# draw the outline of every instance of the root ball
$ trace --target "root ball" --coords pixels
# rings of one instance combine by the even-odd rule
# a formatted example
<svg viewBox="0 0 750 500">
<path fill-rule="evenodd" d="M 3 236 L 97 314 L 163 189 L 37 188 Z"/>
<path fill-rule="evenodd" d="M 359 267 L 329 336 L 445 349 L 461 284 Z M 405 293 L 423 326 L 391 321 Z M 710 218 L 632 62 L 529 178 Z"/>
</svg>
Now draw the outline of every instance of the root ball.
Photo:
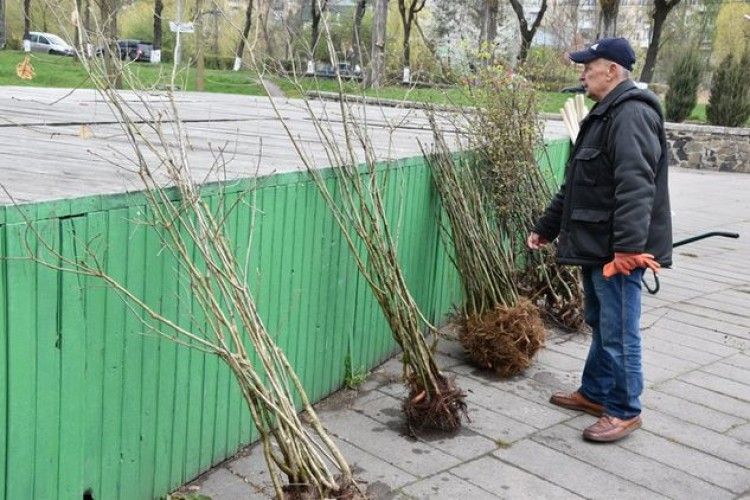
<svg viewBox="0 0 750 500">
<path fill-rule="evenodd" d="M 520 373 L 530 366 L 534 354 L 544 345 L 545 329 L 538 310 L 529 300 L 521 299 L 515 307 L 500 306 L 482 316 L 468 315 L 465 320 L 465 325 L 459 335 L 459 339 L 471 360 L 481 368 L 493 370 L 501 377 L 510 377 Z"/>
</svg>

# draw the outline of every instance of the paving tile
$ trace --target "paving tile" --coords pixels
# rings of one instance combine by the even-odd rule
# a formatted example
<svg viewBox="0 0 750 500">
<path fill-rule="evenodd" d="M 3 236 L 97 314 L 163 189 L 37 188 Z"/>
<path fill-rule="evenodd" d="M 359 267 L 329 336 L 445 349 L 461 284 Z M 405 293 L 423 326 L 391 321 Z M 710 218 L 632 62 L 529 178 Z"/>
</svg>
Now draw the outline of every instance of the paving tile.
<svg viewBox="0 0 750 500">
<path fill-rule="evenodd" d="M 558 410 L 547 403 L 549 393 L 543 398 L 530 400 L 506 391 L 506 385 L 502 382 L 485 383 L 473 377 L 465 377 L 465 383 L 461 385 L 467 392 L 467 405 L 477 405 L 520 421 L 537 428 L 545 428 L 569 418 L 568 414 Z"/>
<path fill-rule="evenodd" d="M 737 298 L 733 299 L 728 297 L 726 293 L 706 296 L 691 300 L 691 304 L 695 304 L 718 310 L 724 313 L 734 314 L 738 316 L 744 317 L 746 321 L 750 321 L 750 296 L 741 299 Z"/>
<path fill-rule="evenodd" d="M 671 380 L 654 387 L 658 390 L 704 406 L 708 408 L 712 408 L 718 411 L 743 418 L 750 418 L 750 403 L 731 397 L 721 394 L 717 392 L 694 385 L 681 380 Z"/>
<path fill-rule="evenodd" d="M 747 332 L 748 319 L 748 315 L 739 315 L 722 311 L 712 306 L 700 305 L 691 300 L 689 304 L 683 303 L 677 303 L 670 307 L 671 310 L 684 312 L 690 315 L 690 320 L 685 321 L 695 325 L 694 320 L 701 324 L 704 318 L 724 324 L 727 328 L 731 327 L 731 331 L 721 330 L 727 333 L 738 332 L 743 333 Z M 677 318 L 682 317 L 675 314 L 671 317 Z"/>
<path fill-rule="evenodd" d="M 750 422 L 733 428 L 726 433 L 727 435 L 735 438 L 745 443 L 750 444 Z"/>
<path fill-rule="evenodd" d="M 355 479 L 360 482 L 361 486 L 366 489 L 375 486 L 382 496 L 414 481 L 416 477 L 361 449 L 337 438 L 336 443 L 350 466 Z"/>
<path fill-rule="evenodd" d="M 413 482 L 416 477 L 339 438 L 334 438 L 336 445 L 350 466 L 356 480 L 365 488 L 375 485 L 381 493 L 395 490 L 406 484 Z M 271 498 L 273 492 L 273 488 L 260 445 L 256 444 L 248 449 L 244 455 L 227 463 L 226 467 L 236 475 L 244 479 L 257 494 L 263 494 L 262 498 Z M 327 461 L 331 471 L 337 470 L 332 462 Z M 223 498 L 232 499 L 240 497 L 216 497 L 216 500 Z M 282 482 L 286 480 L 282 477 Z"/>
<path fill-rule="evenodd" d="M 199 483 L 200 489 L 196 492 L 214 499 L 236 499 L 240 498 L 267 499 L 269 495 L 273 495 L 273 490 L 259 492 L 246 483 L 240 478 L 225 468 L 221 467 L 214 469 L 200 479 Z"/>
<path fill-rule="evenodd" d="M 457 499 L 461 498 L 481 500 L 492 500 L 500 498 L 481 488 L 452 474 L 446 472 L 414 483 L 402 489 L 403 493 L 413 498 L 426 499 Z"/>
<path fill-rule="evenodd" d="M 555 368 L 558 370 L 573 373 L 580 373 L 584 364 L 588 349 L 587 347 L 574 348 L 570 347 L 566 349 L 572 350 L 578 350 L 579 354 L 576 356 L 558 351 L 556 347 L 550 347 L 541 351 L 537 354 L 536 361 L 541 364 Z"/>
<path fill-rule="evenodd" d="M 450 435 L 446 435 L 443 433 L 433 433 L 421 432 L 418 436 L 419 441 L 427 444 L 445 453 L 459 458 L 463 461 L 477 458 L 497 449 L 499 444 L 496 441 L 485 436 L 464 425 L 457 433 Z"/>
<path fill-rule="evenodd" d="M 710 340 L 710 336 L 703 330 L 698 329 L 698 336 L 691 334 L 688 324 L 684 326 L 683 331 L 679 330 L 680 325 L 675 323 L 668 325 L 660 322 L 658 326 L 649 331 L 648 335 L 652 335 L 675 344 L 689 347 L 722 357 L 730 356 L 737 353 L 738 349 L 734 347 L 726 345 L 723 340 L 719 341 Z M 676 330 L 671 329 L 676 328 Z"/>
<path fill-rule="evenodd" d="M 731 365 L 750 370 L 750 353 L 739 353 L 723 360 L 723 362 Z"/>
<path fill-rule="evenodd" d="M 648 431 L 636 431 L 620 444 L 620 446 L 644 456 L 649 457 L 663 464 L 686 472 L 707 482 L 736 493 L 740 493 L 750 487 L 750 475 L 747 468 L 727 462 L 702 451 L 684 445 Z"/>
<path fill-rule="evenodd" d="M 471 421 L 466 424 L 466 427 L 498 444 L 508 444 L 529 436 L 538 430 L 534 427 L 502 414 L 485 408 L 481 406 L 468 404 L 468 414 Z"/>
<path fill-rule="evenodd" d="M 445 355 L 461 360 L 466 360 L 465 351 L 459 340 L 441 339 L 438 343 L 437 351 Z"/>
<path fill-rule="evenodd" d="M 561 390 L 566 390 L 572 387 L 577 387 L 580 382 L 580 373 L 576 372 L 563 371 L 557 368 L 537 362 L 536 362 L 524 372 L 523 376 L 545 386 L 554 391 Z"/>
<path fill-rule="evenodd" d="M 244 479 L 246 483 L 251 484 L 256 491 L 266 491 L 270 493 L 273 491 L 272 483 L 263 453 L 261 445 L 258 443 L 246 449 L 242 455 L 228 462 L 225 467 L 235 475 Z"/>
<path fill-rule="evenodd" d="M 602 498 L 606 489 L 606 498 L 617 499 L 632 499 L 636 500 L 666 498 L 652 490 L 586 463 L 566 453 L 562 453 L 547 446 L 528 440 L 524 440 L 507 449 L 499 450 L 493 454 L 505 463 L 512 465 L 587 498 Z"/>
<path fill-rule="evenodd" d="M 449 468 L 460 462 L 460 460 L 424 443 L 416 441 L 400 433 L 403 429 L 401 424 L 391 428 L 367 416 L 351 410 L 321 413 L 321 418 L 331 434 L 417 477 L 424 477 Z"/>
<path fill-rule="evenodd" d="M 700 366 L 719 360 L 721 357 L 717 355 L 709 353 L 705 351 L 682 345 L 672 340 L 665 340 L 657 337 L 646 332 L 643 336 L 643 346 L 645 351 L 651 350 L 662 353 L 669 354 L 670 356 L 692 362 Z"/>
<path fill-rule="evenodd" d="M 750 384 L 750 368 L 739 367 L 728 363 L 719 362 L 702 367 L 701 371 L 713 374 L 740 384 L 745 385 Z"/>
<path fill-rule="evenodd" d="M 645 408 L 658 410 L 673 417 L 723 433 L 744 421 L 744 419 L 718 411 L 708 407 L 656 390 L 645 390 L 642 397 L 642 401 Z"/>
<path fill-rule="evenodd" d="M 497 442 L 473 430 L 470 423 L 465 422 L 461 430 L 456 435 L 447 435 L 443 433 L 431 433 L 427 432 L 419 433 L 419 440 L 453 456 L 466 460 L 485 454 L 497 448 Z M 404 419 L 401 407 L 401 401 L 389 395 L 383 395 L 382 397 L 372 400 L 361 406 L 357 405 L 354 409 L 368 416 L 390 428 L 398 428 L 404 426 Z"/>
<path fill-rule="evenodd" d="M 580 368 L 580 362 L 585 361 L 589 348 L 590 338 L 587 334 L 584 341 L 574 341 L 555 343 L 548 343 L 547 347 L 544 351 L 550 351 L 574 359 L 570 360 L 563 358 L 558 358 L 561 362 L 560 369 L 568 369 L 573 368 L 572 363 L 575 363 L 575 367 Z M 554 366 L 558 366 L 556 363 Z"/>
<path fill-rule="evenodd" d="M 739 399 L 746 402 L 750 402 L 750 385 L 745 384 L 731 380 L 726 378 L 701 371 L 696 371 L 681 376 L 680 379 L 684 381 L 725 395 L 731 397 Z"/>
<path fill-rule="evenodd" d="M 495 494 L 502 498 L 513 499 L 563 499 L 582 498 L 570 491 L 562 488 L 546 480 L 507 463 L 500 461 L 496 456 L 488 456 L 459 466 L 451 470 L 452 474 Z M 466 498 L 463 496 L 455 498 Z"/>
<path fill-rule="evenodd" d="M 681 373 L 693 370 L 699 367 L 700 365 L 689 360 L 679 358 L 678 356 L 659 352 L 648 349 L 643 349 L 643 354 L 642 356 L 643 362 L 646 367 L 651 366 L 668 367 L 668 371 L 675 373 Z"/>
<path fill-rule="evenodd" d="M 742 337 L 748 337 L 750 330 L 746 325 L 740 325 L 724 321 L 707 316 L 702 316 L 694 313 L 681 311 L 673 309 L 668 313 L 667 317 L 676 321 L 711 331 L 719 332 L 724 334 Z"/>
<path fill-rule="evenodd" d="M 750 445 L 729 436 L 724 435 L 697 425 L 691 424 L 684 421 L 657 411 L 651 410 L 644 412 L 644 428 L 666 438 L 715 456 L 731 463 L 750 469 Z M 750 473 L 746 472 L 747 480 L 750 481 Z"/>
<path fill-rule="evenodd" d="M 562 424 L 539 432 L 532 438 L 537 442 L 609 472 L 669 497 L 678 498 L 709 498 L 713 499 L 730 498 L 734 495 L 728 491 L 717 487 L 680 470 L 669 467 L 659 462 L 616 445 L 607 445 L 603 446 L 587 442 L 582 439 L 580 430 Z"/>
</svg>

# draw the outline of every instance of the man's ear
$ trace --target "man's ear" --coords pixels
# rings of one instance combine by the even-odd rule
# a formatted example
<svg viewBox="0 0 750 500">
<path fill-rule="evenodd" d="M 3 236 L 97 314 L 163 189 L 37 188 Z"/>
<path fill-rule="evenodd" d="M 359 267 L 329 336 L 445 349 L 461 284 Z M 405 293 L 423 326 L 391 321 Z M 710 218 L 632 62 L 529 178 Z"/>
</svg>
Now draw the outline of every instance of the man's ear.
<svg viewBox="0 0 750 500">
<path fill-rule="evenodd" d="M 611 80 L 617 77 L 619 73 L 617 64 L 613 62 L 609 62 L 611 63 L 608 63 L 607 74 L 609 80 Z"/>
</svg>

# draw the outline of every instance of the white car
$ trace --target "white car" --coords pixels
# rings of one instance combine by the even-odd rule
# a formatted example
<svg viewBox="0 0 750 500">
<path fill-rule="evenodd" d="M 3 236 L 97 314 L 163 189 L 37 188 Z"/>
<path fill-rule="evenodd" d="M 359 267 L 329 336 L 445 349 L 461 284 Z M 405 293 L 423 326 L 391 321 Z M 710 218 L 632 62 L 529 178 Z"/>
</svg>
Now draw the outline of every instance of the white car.
<svg viewBox="0 0 750 500">
<path fill-rule="evenodd" d="M 50 54 L 73 56 L 75 55 L 75 49 L 58 36 L 50 33 L 38 32 L 30 32 L 30 45 L 31 51 L 42 52 Z"/>
</svg>

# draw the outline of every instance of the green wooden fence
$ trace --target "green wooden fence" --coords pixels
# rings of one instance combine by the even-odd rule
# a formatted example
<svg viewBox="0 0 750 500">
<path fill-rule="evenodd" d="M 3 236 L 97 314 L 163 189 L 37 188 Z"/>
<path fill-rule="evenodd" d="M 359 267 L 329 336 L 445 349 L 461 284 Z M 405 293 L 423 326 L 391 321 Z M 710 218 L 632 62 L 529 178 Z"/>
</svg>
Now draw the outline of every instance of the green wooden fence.
<svg viewBox="0 0 750 500">
<path fill-rule="evenodd" d="M 141 194 L 67 200 L 23 206 L 23 216 L 16 207 L 0 207 L 0 274 L 0 500 L 37 499 L 82 499 L 86 493 L 97 499 L 156 499 L 234 453 L 256 438 L 239 391 L 228 370 L 214 357 L 149 334 L 138 316 L 118 295 L 96 280 L 53 268 L 62 264 L 59 256 L 81 258 L 87 246 L 95 250 L 110 272 L 153 307 L 185 327 L 199 328 L 203 322 L 172 257 L 161 249 L 157 235 L 141 222 L 148 212 Z M 227 222 L 228 232 L 239 255 L 250 254 L 252 286 L 261 317 L 293 363 L 314 401 L 341 387 L 348 358 L 351 367 L 370 369 L 392 354 L 395 347 L 383 317 L 364 280 L 359 275 L 340 232 L 314 186 L 304 174 L 293 173 L 264 178 L 248 195 L 250 181 L 207 187 L 202 192 L 213 206 L 232 202 L 241 195 L 247 199 Z M 460 289 L 437 224 L 439 203 L 422 158 L 413 158 L 387 170 L 387 209 L 397 235 L 400 259 L 413 294 L 429 319 L 438 322 L 460 298 Z M 541 161 L 559 171 L 567 156 L 568 142 L 551 143 Z M 53 267 L 27 259 L 31 251 Z"/>
</svg>

